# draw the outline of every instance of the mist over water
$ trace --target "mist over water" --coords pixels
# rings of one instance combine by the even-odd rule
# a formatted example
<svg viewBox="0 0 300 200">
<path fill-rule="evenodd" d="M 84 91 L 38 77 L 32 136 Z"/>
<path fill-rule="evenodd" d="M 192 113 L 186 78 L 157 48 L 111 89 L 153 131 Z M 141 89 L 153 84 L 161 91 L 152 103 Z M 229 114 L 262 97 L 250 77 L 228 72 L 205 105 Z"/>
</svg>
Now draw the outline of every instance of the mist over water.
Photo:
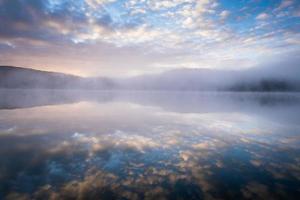
<svg viewBox="0 0 300 200">
<path fill-rule="evenodd" d="M 300 97 L 298 93 L 249 93 L 213 92 L 148 92 L 59 90 L 6 90 L 0 90 L 0 199 L 211 199 L 296 199 L 300 194 Z"/>
</svg>

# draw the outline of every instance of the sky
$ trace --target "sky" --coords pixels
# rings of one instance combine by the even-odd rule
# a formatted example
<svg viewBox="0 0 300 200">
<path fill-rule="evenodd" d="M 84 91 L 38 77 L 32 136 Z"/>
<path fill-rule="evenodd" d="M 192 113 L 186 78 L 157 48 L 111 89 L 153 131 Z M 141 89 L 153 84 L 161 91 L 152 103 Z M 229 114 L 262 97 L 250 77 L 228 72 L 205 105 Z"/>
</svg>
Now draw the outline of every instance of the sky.
<svg viewBox="0 0 300 200">
<path fill-rule="evenodd" d="M 138 0 L 0 0 L 0 65 L 10 65 L 52 71 L 68 73 L 84 76 L 104 76 L 119 77 L 161 72 L 181 68 L 201 68 L 239 70 L 259 66 L 265 63 L 279 61 L 284 58 L 292 59 L 300 56 L 300 0 Z"/>
</svg>

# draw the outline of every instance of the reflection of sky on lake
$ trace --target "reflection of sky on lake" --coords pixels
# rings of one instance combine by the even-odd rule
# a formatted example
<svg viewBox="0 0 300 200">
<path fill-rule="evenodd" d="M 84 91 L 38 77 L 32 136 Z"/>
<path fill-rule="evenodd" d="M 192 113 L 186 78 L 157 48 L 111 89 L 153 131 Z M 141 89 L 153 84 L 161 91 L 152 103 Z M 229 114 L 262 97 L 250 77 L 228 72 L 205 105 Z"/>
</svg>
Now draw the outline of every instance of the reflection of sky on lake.
<svg viewBox="0 0 300 200">
<path fill-rule="evenodd" d="M 13 109 L 3 108 L 0 112 L 0 198 L 13 199 L 162 199 L 280 199 L 296 199 L 300 194 L 300 124 L 297 123 L 300 107 L 298 95 L 269 94 L 258 99 L 251 97 L 262 94 L 244 94 L 239 96 L 231 94 L 215 95 L 209 94 L 197 95 L 193 94 L 175 95 L 170 92 L 169 97 L 161 94 L 156 94 L 143 98 L 147 94 L 130 95 L 126 94 L 103 101 L 99 101 L 99 97 L 90 101 L 86 98 L 61 101 L 62 104 L 50 103 L 37 103 L 38 107 L 31 106 L 18 106 Z"/>
</svg>

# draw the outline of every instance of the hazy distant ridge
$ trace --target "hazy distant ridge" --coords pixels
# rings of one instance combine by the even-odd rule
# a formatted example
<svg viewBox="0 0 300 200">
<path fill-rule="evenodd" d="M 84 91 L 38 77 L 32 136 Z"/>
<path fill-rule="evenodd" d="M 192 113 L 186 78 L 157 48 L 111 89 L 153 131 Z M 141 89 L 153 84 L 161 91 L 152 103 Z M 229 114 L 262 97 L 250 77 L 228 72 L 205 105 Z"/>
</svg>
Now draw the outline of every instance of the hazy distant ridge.
<svg viewBox="0 0 300 200">
<path fill-rule="evenodd" d="M 71 75 L 62 73 L 53 72 L 49 72 L 31 69 L 17 67 L 7 66 L 0 66 L 0 88 L 27 88 L 60 89 L 104 89 L 111 88 L 113 84 L 110 79 L 104 78 L 85 78 L 78 76 Z"/>
</svg>

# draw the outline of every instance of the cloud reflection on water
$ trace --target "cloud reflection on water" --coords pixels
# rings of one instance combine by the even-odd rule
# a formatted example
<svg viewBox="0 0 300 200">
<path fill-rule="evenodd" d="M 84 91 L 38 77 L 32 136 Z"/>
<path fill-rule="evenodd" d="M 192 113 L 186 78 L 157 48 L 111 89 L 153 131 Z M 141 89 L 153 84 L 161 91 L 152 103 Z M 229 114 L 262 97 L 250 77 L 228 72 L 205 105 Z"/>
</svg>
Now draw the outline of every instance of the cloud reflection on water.
<svg viewBox="0 0 300 200">
<path fill-rule="evenodd" d="M 276 105 L 267 110 L 262 104 L 247 103 L 243 112 L 179 112 L 163 107 L 139 104 L 123 100 L 101 103 L 88 101 L 64 105 L 57 105 L 0 111 L 1 132 L 0 149 L 0 182 L 4 184 L 0 188 L 1 196 L 10 199 L 94 199 L 98 197 L 105 199 L 216 199 L 224 198 L 265 199 L 293 198 L 299 193 L 300 177 L 299 137 L 300 127 L 291 120 L 274 119 L 274 110 L 282 108 Z M 299 111 L 297 105 L 292 105 L 284 110 L 293 116 Z M 254 113 L 255 109 L 265 113 L 261 115 Z M 224 106 L 232 107 L 227 101 Z"/>
</svg>

